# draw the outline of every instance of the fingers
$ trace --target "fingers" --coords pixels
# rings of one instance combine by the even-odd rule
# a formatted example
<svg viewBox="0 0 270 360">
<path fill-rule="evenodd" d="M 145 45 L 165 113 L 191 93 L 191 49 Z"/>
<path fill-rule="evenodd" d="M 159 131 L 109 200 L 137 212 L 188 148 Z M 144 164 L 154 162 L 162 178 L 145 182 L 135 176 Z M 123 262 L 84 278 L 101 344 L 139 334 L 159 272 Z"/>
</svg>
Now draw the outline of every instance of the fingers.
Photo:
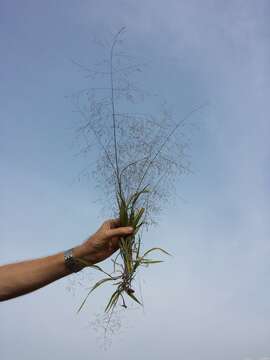
<svg viewBox="0 0 270 360">
<path fill-rule="evenodd" d="M 116 219 L 112 219 L 108 220 L 109 226 L 110 224 L 110 228 L 115 228 L 120 226 L 121 225 L 120 222 L 120 218 L 114 218 Z"/>
<path fill-rule="evenodd" d="M 106 228 L 106 237 L 108 238 L 115 237 L 119 237 L 128 235 L 132 234 L 132 233 L 134 229 L 131 227 L 121 227 L 120 224 L 120 218 L 117 218 L 113 219 L 108 219 L 104 224 Z"/>
<path fill-rule="evenodd" d="M 131 227 L 117 227 L 119 228 L 114 228 L 107 231 L 107 237 L 115 237 L 113 236 L 119 237 L 128 235 L 132 234 L 133 230 L 133 228 Z"/>
<path fill-rule="evenodd" d="M 109 219 L 105 221 L 102 225 L 102 228 L 105 230 L 112 229 L 110 228 L 115 228 L 120 226 L 120 218 L 116 218 L 114 219 Z"/>
</svg>

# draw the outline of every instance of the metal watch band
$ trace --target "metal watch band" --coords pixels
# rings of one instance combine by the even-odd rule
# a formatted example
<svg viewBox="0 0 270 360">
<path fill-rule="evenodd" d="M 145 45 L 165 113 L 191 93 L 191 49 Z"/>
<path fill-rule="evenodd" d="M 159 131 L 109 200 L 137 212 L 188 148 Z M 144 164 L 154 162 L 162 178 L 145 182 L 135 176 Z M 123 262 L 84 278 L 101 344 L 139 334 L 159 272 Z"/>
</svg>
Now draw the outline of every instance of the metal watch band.
<svg viewBox="0 0 270 360">
<path fill-rule="evenodd" d="M 64 252 L 64 261 L 67 268 L 72 272 L 77 272 L 83 269 L 85 267 L 77 261 L 73 254 L 73 248 L 72 248 L 65 251 Z"/>
</svg>

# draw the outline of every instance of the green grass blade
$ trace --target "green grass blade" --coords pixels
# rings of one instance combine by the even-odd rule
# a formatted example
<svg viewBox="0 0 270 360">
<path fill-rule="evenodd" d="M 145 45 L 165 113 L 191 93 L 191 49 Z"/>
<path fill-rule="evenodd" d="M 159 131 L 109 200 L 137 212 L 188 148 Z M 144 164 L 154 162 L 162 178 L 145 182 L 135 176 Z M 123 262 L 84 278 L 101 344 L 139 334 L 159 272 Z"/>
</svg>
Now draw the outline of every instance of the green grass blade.
<svg viewBox="0 0 270 360">
<path fill-rule="evenodd" d="M 139 257 L 140 249 L 141 241 L 141 237 L 139 234 L 138 239 L 137 250 L 136 255 L 136 259 L 140 258 Z"/>
<path fill-rule="evenodd" d="M 105 271 L 100 267 L 89 262 L 81 258 L 76 258 L 77 261 L 86 267 L 90 267 L 100 271 L 106 275 L 110 277 L 111 277 L 112 280 L 113 278 L 110 274 Z"/>
<path fill-rule="evenodd" d="M 110 278 L 105 278 L 103 279 L 102 279 L 95 284 L 88 293 L 84 300 L 77 311 L 77 313 L 79 313 L 86 302 L 89 296 L 92 292 L 93 291 L 102 284 L 108 281 L 112 281 L 112 279 Z"/>
<path fill-rule="evenodd" d="M 172 256 L 172 255 L 163 249 L 158 247 L 155 247 L 150 249 L 144 253 L 143 257 L 147 256 L 150 252 L 157 251 L 163 252 L 163 253 L 167 255 Z"/>
<path fill-rule="evenodd" d="M 159 260 L 144 259 L 141 261 L 141 264 L 155 264 L 164 262 L 165 261 Z"/>
<path fill-rule="evenodd" d="M 128 224 L 128 216 L 127 209 L 124 203 L 125 202 L 121 202 L 119 211 L 120 213 L 120 220 L 121 226 L 127 226 Z"/>
<path fill-rule="evenodd" d="M 150 190 L 146 188 L 149 186 L 147 184 L 142 190 L 134 193 L 130 198 L 127 203 L 128 207 L 131 203 L 131 206 L 133 209 L 137 201 L 142 194 L 150 192 Z"/>
<path fill-rule="evenodd" d="M 105 309 L 105 312 L 108 312 L 111 308 L 115 306 L 118 300 L 120 294 L 119 290 L 116 290 L 112 295 Z"/>
<path fill-rule="evenodd" d="M 129 296 L 136 302 L 141 305 L 143 305 L 141 303 L 136 297 L 133 293 L 130 293 L 126 291 L 126 292 L 128 295 Z"/>
<path fill-rule="evenodd" d="M 132 225 L 134 229 L 135 228 L 136 228 L 145 210 L 144 208 L 140 208 L 142 209 L 138 210 L 134 217 L 134 220 Z"/>
</svg>

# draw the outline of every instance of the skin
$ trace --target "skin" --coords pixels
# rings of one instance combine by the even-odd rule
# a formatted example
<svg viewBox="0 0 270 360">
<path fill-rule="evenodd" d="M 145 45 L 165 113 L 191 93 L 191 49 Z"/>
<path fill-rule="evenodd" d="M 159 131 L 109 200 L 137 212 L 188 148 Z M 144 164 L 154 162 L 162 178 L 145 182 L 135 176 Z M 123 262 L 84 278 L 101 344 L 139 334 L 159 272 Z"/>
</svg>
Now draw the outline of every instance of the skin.
<svg viewBox="0 0 270 360">
<path fill-rule="evenodd" d="M 0 301 L 11 299 L 31 292 L 51 283 L 70 274 L 70 272 L 64 262 L 64 253 L 62 252 L 53 255 L 37 259 L 31 260 L 0 266 Z M 109 219 L 102 224 L 100 228 L 83 243 L 73 248 L 75 257 L 79 257 L 93 264 L 103 261 L 114 253 L 119 247 L 118 243 L 121 237 L 132 234 L 133 227 L 120 227 L 119 219 Z"/>
</svg>

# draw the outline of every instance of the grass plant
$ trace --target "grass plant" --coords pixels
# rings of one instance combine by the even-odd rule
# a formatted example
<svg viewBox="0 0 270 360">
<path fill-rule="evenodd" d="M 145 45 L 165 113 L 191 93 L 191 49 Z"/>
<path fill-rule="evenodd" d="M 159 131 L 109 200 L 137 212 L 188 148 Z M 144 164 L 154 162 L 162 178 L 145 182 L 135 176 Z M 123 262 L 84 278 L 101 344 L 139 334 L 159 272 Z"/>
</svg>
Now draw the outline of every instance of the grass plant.
<svg viewBox="0 0 270 360">
<path fill-rule="evenodd" d="M 104 275 L 90 290 L 78 310 L 82 309 L 89 295 L 98 288 L 109 283 L 113 286 L 113 290 L 105 308 L 106 313 L 112 313 L 118 303 L 125 308 L 128 306 L 127 298 L 141 305 L 133 286 L 139 268 L 163 262 L 151 257 L 156 252 L 171 255 L 161 247 L 155 247 L 142 251 L 142 229 L 151 225 L 151 216 L 153 212 L 158 210 L 170 192 L 175 175 L 189 172 L 189 161 L 185 152 L 189 142 L 184 142 L 182 137 L 186 123 L 193 113 L 201 109 L 204 105 L 194 108 L 179 121 L 173 122 L 170 112 L 166 109 L 157 117 L 145 112 L 130 112 L 126 105 L 120 113 L 120 106 L 124 100 L 136 106 L 145 96 L 134 83 L 130 82 L 130 75 L 141 72 L 140 64 L 130 62 L 130 58 L 126 53 L 119 49 L 122 42 L 122 36 L 125 30 L 123 27 L 114 37 L 109 49 L 109 59 L 102 63 L 107 68 L 101 71 L 98 63 L 98 69 L 94 70 L 76 63 L 87 75 L 93 82 L 100 76 L 105 77 L 105 85 L 87 88 L 77 93 L 74 99 L 75 109 L 81 116 L 83 120 L 80 130 L 86 141 L 86 147 L 83 151 L 87 153 L 91 146 L 91 142 L 87 140 L 90 133 L 100 148 L 96 174 L 99 178 L 99 183 L 107 189 L 106 198 L 110 197 L 114 212 L 120 219 L 121 226 L 132 226 L 134 230 L 132 235 L 120 238 L 119 250 L 113 260 L 113 268 L 110 273 L 96 265 L 92 265 L 81 259 L 83 265 L 93 267 Z M 87 99 L 87 105 L 81 106 L 81 96 Z M 181 133 L 178 139 L 173 138 L 177 130 Z"/>
</svg>

